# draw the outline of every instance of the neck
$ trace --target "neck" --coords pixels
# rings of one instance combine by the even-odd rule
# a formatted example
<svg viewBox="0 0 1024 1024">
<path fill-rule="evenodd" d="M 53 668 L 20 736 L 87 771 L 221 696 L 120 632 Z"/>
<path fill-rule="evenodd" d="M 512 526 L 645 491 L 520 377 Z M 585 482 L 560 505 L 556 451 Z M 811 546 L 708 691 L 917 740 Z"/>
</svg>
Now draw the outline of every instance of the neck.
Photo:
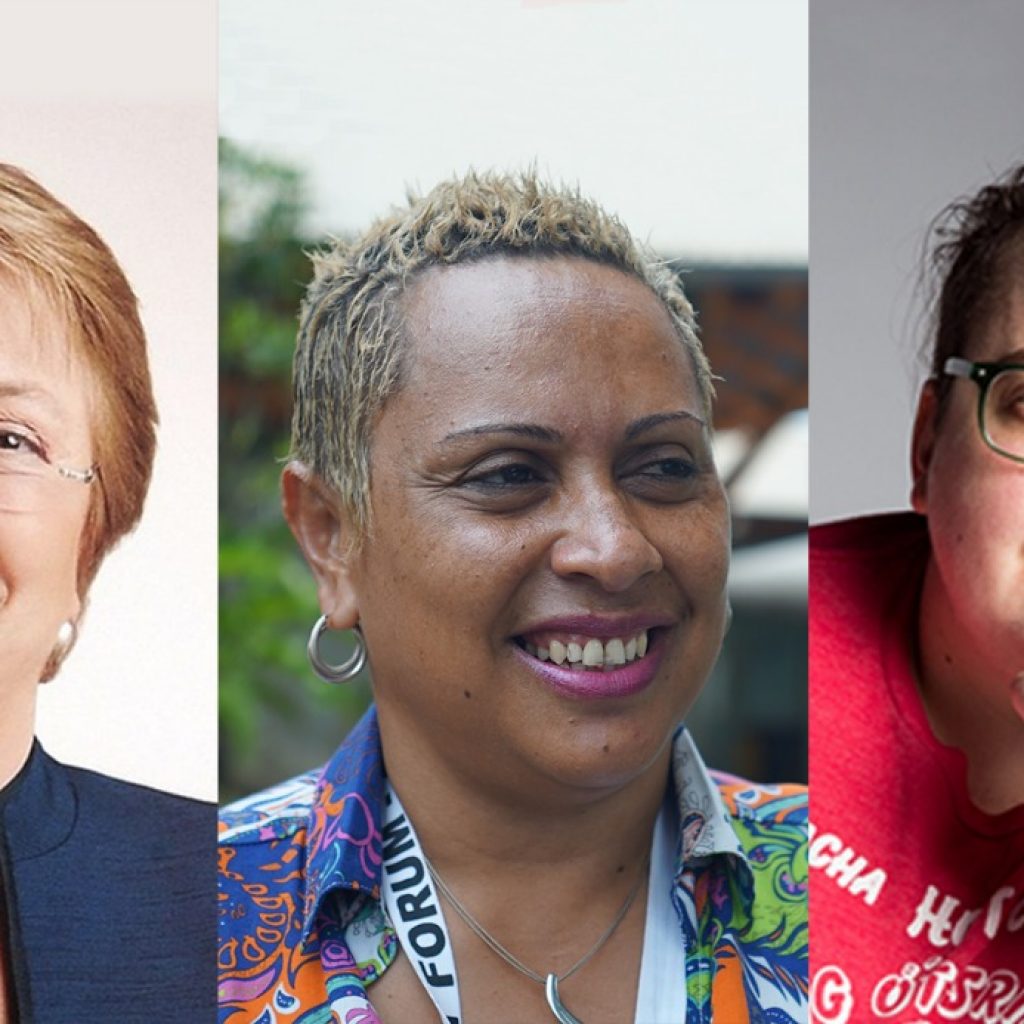
<svg viewBox="0 0 1024 1024">
<path fill-rule="evenodd" d="M 490 779 L 480 765 L 461 770 L 382 711 L 379 719 L 387 773 L 415 827 L 427 856 L 452 888 L 475 909 L 485 901 L 501 902 L 509 893 L 530 891 L 539 906 L 571 908 L 595 899 L 617 905 L 635 881 L 650 850 L 652 830 L 665 793 L 669 773 L 670 743 L 640 774 L 621 785 L 590 788 L 559 782 L 519 767 Z M 536 914 L 533 901 L 522 912 Z"/>
<path fill-rule="evenodd" d="M 987 813 L 1000 813 L 1024 803 L 1024 722 L 1014 706 L 1014 669 L 994 663 L 964 631 L 952 608 L 937 569 L 932 561 L 926 570 L 918 624 L 918 667 L 921 692 L 932 730 L 939 742 L 961 749 L 968 761 L 968 790 L 974 804 Z"/>
<path fill-rule="evenodd" d="M 7 785 L 24 765 L 30 753 L 34 733 L 36 684 L 29 686 L 14 685 L 0 696 L 0 789 Z"/>
</svg>

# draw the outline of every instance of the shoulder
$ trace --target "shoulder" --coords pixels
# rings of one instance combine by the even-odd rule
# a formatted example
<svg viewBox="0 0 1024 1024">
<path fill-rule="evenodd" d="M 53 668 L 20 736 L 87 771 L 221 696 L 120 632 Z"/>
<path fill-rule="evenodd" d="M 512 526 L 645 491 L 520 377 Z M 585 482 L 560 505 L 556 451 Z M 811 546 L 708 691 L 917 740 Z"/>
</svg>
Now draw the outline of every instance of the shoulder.
<svg viewBox="0 0 1024 1024">
<path fill-rule="evenodd" d="M 927 519 L 913 512 L 893 512 L 866 516 L 814 525 L 809 530 L 809 547 L 812 564 L 848 559 L 858 561 L 877 558 L 887 559 L 898 553 L 910 554 L 928 546 Z"/>
<path fill-rule="evenodd" d="M 191 935 L 190 942 L 205 944 L 209 923 L 209 902 L 213 893 L 212 863 L 216 845 L 216 809 L 213 804 L 175 795 L 78 768 L 65 768 L 66 775 L 75 796 L 75 821 L 69 837 L 40 862 L 53 874 L 75 879 L 82 894 L 75 899 L 89 908 L 77 910 L 98 922 L 104 913 L 116 914 L 126 928 L 160 928 L 173 921 L 180 936 Z M 168 942 L 168 951 L 188 944 L 183 937 Z M 175 893 L 173 909 L 168 909 L 166 893 Z M 186 948 L 182 954 L 190 961 Z"/>
<path fill-rule="evenodd" d="M 808 869 L 808 792 L 806 786 L 794 784 L 760 784 L 719 772 L 712 772 L 750 873 L 751 915 L 743 935 L 751 950 L 757 950 L 774 969 L 785 967 L 793 977 L 806 977 L 808 948 L 807 937 L 809 876 Z"/>
<path fill-rule="evenodd" d="M 133 811 L 147 817 L 170 816 L 183 822 L 196 821 L 208 827 L 215 821 L 216 809 L 213 803 L 171 793 L 140 784 L 112 777 L 84 768 L 64 766 L 81 803 L 94 813 Z"/>
<path fill-rule="evenodd" d="M 752 873 L 760 912 L 782 903 L 788 913 L 806 919 L 808 826 L 808 791 L 806 786 L 794 784 L 759 784 L 720 772 L 711 772 L 712 776 L 719 789 L 726 812 Z"/>
<path fill-rule="evenodd" d="M 213 846 L 216 809 L 214 804 L 157 790 L 146 786 L 110 777 L 82 768 L 64 767 L 75 794 L 77 805 L 76 831 L 83 830 L 91 836 L 106 832 L 116 835 L 118 846 L 138 849 L 140 845 L 158 845 L 163 855 L 173 851 L 202 850 L 208 857 Z"/>
<path fill-rule="evenodd" d="M 140 1000 L 131 1008 L 180 1004 L 184 1013 L 209 1010 L 205 985 L 215 947 L 210 908 L 213 893 L 212 860 L 215 848 L 215 806 L 65 765 L 40 753 L 38 760 L 45 789 L 34 789 L 23 812 L 36 818 L 32 829 L 18 829 L 18 854 L 13 865 L 22 947 L 48 1009 L 39 1019 L 78 1020 L 73 1007 L 97 996 L 96 979 L 117 964 L 141 965 L 147 957 L 159 957 L 160 970 L 143 983 L 140 969 L 136 987 L 110 996 L 115 1018 L 131 992 Z M 66 822 L 55 830 L 50 825 L 66 812 Z M 53 899 L 56 885 L 61 899 Z"/>
<path fill-rule="evenodd" d="M 221 846 L 247 852 L 246 856 L 258 856 L 260 847 L 270 847 L 282 840 L 304 836 L 314 824 L 322 834 L 328 820 L 339 818 L 339 829 L 327 829 L 328 835 L 319 835 L 322 842 L 346 838 L 345 827 L 349 801 L 376 806 L 383 795 L 383 770 L 375 711 L 372 704 L 327 764 L 225 806 L 220 812 L 219 839 Z M 375 810 L 371 815 L 375 831 L 379 812 Z"/>
<path fill-rule="evenodd" d="M 852 668 L 876 677 L 879 640 L 892 616 L 919 592 L 930 550 L 926 519 L 913 513 L 897 513 L 826 524 L 811 529 L 809 564 L 809 652 L 812 688 L 821 671 L 832 679 L 838 672 L 849 673 Z M 821 697 L 828 701 L 839 693 L 814 694 L 812 714 Z"/>
<path fill-rule="evenodd" d="M 189 871 L 198 878 L 204 870 L 208 881 L 209 863 L 214 849 L 216 812 L 213 804 L 178 796 L 81 768 L 67 766 L 49 756 L 38 743 L 34 746 L 22 782 L 4 812 L 5 830 L 13 858 L 24 872 L 30 863 L 45 863 L 55 872 L 66 870 L 77 876 L 108 876 L 129 879 L 135 874 L 145 874 L 147 864 L 157 863 L 178 871 Z"/>
<path fill-rule="evenodd" d="M 236 801 L 222 808 L 219 815 L 218 838 L 221 846 L 256 846 L 291 836 L 305 828 L 316 801 L 318 785 L 323 769 L 317 768 L 287 781 Z"/>
<path fill-rule="evenodd" d="M 291 910 L 285 934 L 297 937 L 305 907 L 305 890 L 310 817 L 317 799 L 320 771 L 316 770 L 232 803 L 221 810 L 218 828 L 218 869 L 220 941 L 232 949 L 241 941 L 255 942 L 254 929 L 262 922 L 269 899 L 276 906 L 289 906 Z M 264 952 L 271 957 L 274 943 Z"/>
<path fill-rule="evenodd" d="M 279 984 L 281 994 L 297 981 L 298 975 L 315 975 L 319 959 L 304 954 L 302 941 L 307 910 L 307 874 L 310 821 L 319 796 L 321 771 L 315 770 L 227 805 L 220 811 L 218 843 L 218 993 L 225 1005 L 252 1013 L 244 1019 L 258 1019 L 273 989 Z"/>
</svg>

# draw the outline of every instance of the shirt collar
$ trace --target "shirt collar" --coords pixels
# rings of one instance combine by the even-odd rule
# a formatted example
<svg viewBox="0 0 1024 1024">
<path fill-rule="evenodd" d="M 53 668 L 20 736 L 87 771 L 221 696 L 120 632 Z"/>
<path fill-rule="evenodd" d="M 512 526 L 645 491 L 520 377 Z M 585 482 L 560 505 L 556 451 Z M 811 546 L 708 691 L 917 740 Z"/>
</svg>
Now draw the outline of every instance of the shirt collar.
<svg viewBox="0 0 1024 1024">
<path fill-rule="evenodd" d="M 308 823 L 306 887 L 304 901 L 303 941 L 309 936 L 326 895 L 339 890 L 380 900 L 382 852 L 381 826 L 385 791 L 385 781 L 376 708 L 371 706 L 321 773 Z M 672 771 L 680 822 L 680 839 L 676 870 L 677 878 L 712 857 L 724 857 L 737 875 L 745 902 L 753 900 L 753 875 L 746 855 L 717 787 L 687 730 L 681 728 L 673 740 Z"/>
<path fill-rule="evenodd" d="M 379 900 L 382 856 L 381 824 L 385 791 L 385 780 L 376 710 L 372 704 L 320 775 L 308 822 L 306 883 L 303 912 L 303 941 L 308 937 L 323 901 L 330 892 L 340 889 Z"/>
<path fill-rule="evenodd" d="M 77 814 L 77 800 L 74 788 L 65 768 L 46 754 L 35 740 L 27 762 L 5 790 L 5 797 L 0 812 L 5 838 L 12 857 L 15 862 L 42 856 L 63 843 L 73 828 Z"/>
<path fill-rule="evenodd" d="M 693 739 L 685 728 L 681 728 L 673 739 L 672 772 L 679 812 L 680 841 L 676 867 L 677 884 L 683 884 L 684 875 L 710 863 L 713 858 L 730 870 L 736 881 L 736 892 L 747 913 L 752 913 L 755 892 L 753 868 L 748 855 L 733 825 L 733 820 L 724 803 L 720 789 L 706 767 Z"/>
<path fill-rule="evenodd" d="M 680 860 L 682 866 L 690 865 L 696 859 L 717 854 L 733 855 L 746 862 L 746 855 L 733 827 L 718 787 L 710 775 L 688 731 L 682 728 L 673 739 L 672 772 L 681 824 L 681 839 Z"/>
</svg>

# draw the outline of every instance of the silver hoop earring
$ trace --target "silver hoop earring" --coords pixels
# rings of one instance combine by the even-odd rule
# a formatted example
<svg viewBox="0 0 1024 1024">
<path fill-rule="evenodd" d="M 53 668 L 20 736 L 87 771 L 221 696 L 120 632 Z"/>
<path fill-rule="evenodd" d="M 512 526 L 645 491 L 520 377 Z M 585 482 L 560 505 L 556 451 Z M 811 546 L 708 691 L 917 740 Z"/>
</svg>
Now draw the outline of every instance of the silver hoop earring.
<svg viewBox="0 0 1024 1024">
<path fill-rule="evenodd" d="M 366 662 L 366 646 L 361 630 L 357 624 L 352 630 L 355 646 L 353 653 L 346 661 L 339 665 L 330 664 L 321 654 L 319 649 L 322 636 L 328 628 L 326 615 L 321 615 L 311 631 L 307 647 L 308 658 L 315 673 L 327 683 L 340 684 L 347 682 L 356 676 L 363 668 Z"/>
</svg>

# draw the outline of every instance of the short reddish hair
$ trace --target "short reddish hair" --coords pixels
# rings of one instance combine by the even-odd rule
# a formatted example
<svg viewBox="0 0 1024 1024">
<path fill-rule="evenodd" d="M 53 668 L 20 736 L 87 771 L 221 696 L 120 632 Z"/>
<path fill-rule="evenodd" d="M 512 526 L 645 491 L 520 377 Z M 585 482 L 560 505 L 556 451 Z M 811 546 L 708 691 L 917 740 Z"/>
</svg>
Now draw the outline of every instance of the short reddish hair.
<svg viewBox="0 0 1024 1024">
<path fill-rule="evenodd" d="M 98 398 L 97 422 L 92 424 L 93 442 L 99 471 L 80 546 L 77 590 L 83 597 L 105 555 L 139 522 L 155 455 L 157 413 L 151 384 L 145 338 L 134 293 L 112 252 L 93 229 L 19 168 L 0 163 L 0 272 L 10 283 L 24 291 L 28 302 L 41 302 L 68 327 L 68 340 L 92 371 Z"/>
</svg>

